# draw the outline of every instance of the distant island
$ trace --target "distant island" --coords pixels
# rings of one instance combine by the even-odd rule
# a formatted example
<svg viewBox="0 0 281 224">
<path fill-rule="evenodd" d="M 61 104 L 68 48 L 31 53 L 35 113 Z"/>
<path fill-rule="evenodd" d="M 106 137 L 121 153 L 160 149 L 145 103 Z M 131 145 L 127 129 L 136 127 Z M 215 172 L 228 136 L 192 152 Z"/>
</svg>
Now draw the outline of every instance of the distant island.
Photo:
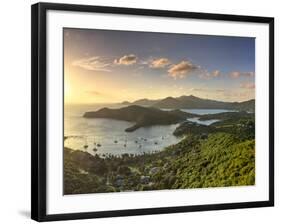
<svg viewBox="0 0 281 224">
<path fill-rule="evenodd" d="M 201 98 L 191 95 L 187 96 L 183 95 L 184 96 L 176 97 L 167 97 L 163 99 L 156 100 L 144 99 L 140 99 L 133 102 L 131 102 L 125 101 L 120 104 L 125 105 L 132 105 L 147 106 L 159 108 L 172 109 L 223 109 L 243 111 L 254 112 L 255 110 L 255 100 L 253 99 L 247 101 L 241 102 L 226 102 L 208 99 L 205 99 Z"/>
<path fill-rule="evenodd" d="M 192 95 L 188 96 L 183 96 L 176 98 L 170 97 L 160 100 L 155 100 L 141 99 L 130 103 L 126 100 L 121 104 L 126 106 L 117 109 L 103 108 L 96 111 L 88 111 L 83 114 L 83 118 L 107 118 L 131 122 L 135 122 L 134 125 L 124 130 L 127 132 L 131 132 L 141 127 L 145 127 L 155 125 L 166 125 L 178 123 L 185 121 L 188 118 L 192 118 L 197 117 L 201 120 L 219 119 L 222 120 L 225 116 L 235 118 L 240 117 L 242 112 L 247 118 L 247 114 L 255 111 L 255 100 L 251 100 L 242 102 L 225 102 L 206 99 L 199 98 Z M 179 110 L 182 109 L 225 109 L 238 111 L 230 113 L 231 112 L 213 115 L 201 115 L 189 113 Z M 170 109 L 168 110 L 161 110 L 163 109 Z"/>
<path fill-rule="evenodd" d="M 103 108 L 97 111 L 92 111 L 84 113 L 83 117 L 88 118 L 107 118 L 120 120 L 132 122 L 136 122 L 133 126 L 124 130 L 127 132 L 131 132 L 141 127 L 156 125 L 165 125 L 178 123 L 184 121 L 188 118 L 194 117 L 197 115 L 190 113 L 185 112 L 178 110 L 164 111 L 157 108 L 140 106 L 134 105 L 123 107 L 124 108 L 115 109 Z"/>
</svg>

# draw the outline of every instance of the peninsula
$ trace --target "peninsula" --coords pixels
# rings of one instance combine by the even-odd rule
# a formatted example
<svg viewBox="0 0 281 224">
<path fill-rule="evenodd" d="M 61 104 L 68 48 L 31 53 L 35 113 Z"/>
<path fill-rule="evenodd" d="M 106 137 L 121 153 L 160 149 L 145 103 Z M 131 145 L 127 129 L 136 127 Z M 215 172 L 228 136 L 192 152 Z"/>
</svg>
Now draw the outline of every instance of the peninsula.
<svg viewBox="0 0 281 224">
<path fill-rule="evenodd" d="M 115 109 L 103 108 L 97 111 L 92 111 L 84 113 L 83 117 L 88 118 L 105 118 L 121 120 L 131 122 L 135 122 L 134 125 L 124 130 L 127 132 L 131 132 L 141 127 L 156 125 L 166 125 L 178 123 L 192 117 L 196 116 L 196 115 L 178 110 L 165 111 L 157 108 L 149 107 L 145 107 L 134 105 L 123 107 L 124 108 Z"/>
</svg>

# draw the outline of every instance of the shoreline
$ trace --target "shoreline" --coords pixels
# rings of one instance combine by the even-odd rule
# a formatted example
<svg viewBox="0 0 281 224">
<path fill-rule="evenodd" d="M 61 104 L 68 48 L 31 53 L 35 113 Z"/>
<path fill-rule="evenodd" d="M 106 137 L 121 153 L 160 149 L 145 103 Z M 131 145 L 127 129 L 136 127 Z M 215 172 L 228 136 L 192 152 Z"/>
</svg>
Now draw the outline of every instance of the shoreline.
<svg viewBox="0 0 281 224">
<path fill-rule="evenodd" d="M 171 134 L 176 138 L 181 138 L 176 140 L 171 144 L 175 144 L 182 140 L 182 137 L 187 133 L 192 133 L 199 134 L 201 133 L 206 134 L 215 132 L 224 131 L 229 132 L 231 128 L 240 128 L 239 126 L 249 125 L 250 129 L 254 124 L 254 114 L 249 113 L 245 112 L 222 112 L 220 113 L 212 114 L 196 115 L 196 119 L 192 118 L 186 118 L 184 121 L 178 122 Z M 151 138 L 139 135 L 134 135 L 130 137 L 130 135 L 124 134 L 123 137 L 118 136 L 112 140 L 115 144 L 108 142 L 105 144 L 110 144 L 110 147 L 115 147 L 119 150 L 124 151 L 120 154 L 142 154 L 143 152 L 138 153 L 138 149 L 139 150 L 145 149 L 146 153 L 156 151 L 156 152 L 164 150 L 161 148 L 159 148 L 164 137 L 159 136 L 158 138 Z M 89 153 L 94 154 L 109 154 L 115 155 L 120 153 L 104 152 L 99 153 L 99 149 L 103 149 L 104 145 L 104 142 L 96 141 L 103 145 L 102 148 L 96 147 L 95 135 L 89 138 L 93 139 L 89 141 L 94 143 L 90 144 L 92 148 L 96 149 L 97 153 Z M 89 142 L 87 135 L 77 136 L 65 136 L 63 140 L 67 140 L 71 138 L 78 138 L 85 139 L 85 142 Z M 251 124 L 239 124 L 239 119 L 251 121 Z M 150 128 L 162 126 L 168 126 L 166 125 L 152 125 L 140 128 Z M 169 145 L 164 143 L 163 147 L 168 147 Z M 125 129 L 124 133 L 128 132 L 129 128 Z M 66 147 L 72 147 L 70 144 Z M 151 147 L 151 150 L 148 150 L 148 147 Z M 78 147 L 78 149 L 82 149 L 82 147 Z M 132 148 L 134 152 L 130 152 Z M 137 126 L 137 124 L 132 126 L 133 127 Z M 130 132 L 134 132 L 131 129 Z M 154 146 L 158 149 L 153 148 Z M 159 147 L 157 148 L 158 143 Z M 170 134 L 166 135 L 169 136 Z"/>
<path fill-rule="evenodd" d="M 255 139 L 237 139 L 236 135 L 225 133 L 212 133 L 207 136 L 195 134 L 188 135 L 178 143 L 167 147 L 161 151 L 154 153 L 145 153 L 141 155 L 123 154 L 119 156 L 109 155 L 103 158 L 98 155 L 94 156 L 86 152 L 64 148 L 64 177 L 65 185 L 64 194 L 95 193 L 154 190 L 171 189 L 178 189 L 214 187 L 240 186 L 251 185 L 255 184 L 254 169 L 254 164 Z M 224 169 L 224 172 L 220 173 L 221 177 L 217 180 L 217 170 Z M 228 165 L 234 162 L 240 165 L 239 169 Z M 237 158 L 239 154 L 244 155 L 242 160 Z M 226 156 L 223 152 L 225 150 L 230 150 Z M 224 140 L 224 145 L 220 145 L 223 138 Z M 72 185 L 75 179 L 76 184 Z M 212 148 L 208 147 L 212 144 Z"/>
</svg>

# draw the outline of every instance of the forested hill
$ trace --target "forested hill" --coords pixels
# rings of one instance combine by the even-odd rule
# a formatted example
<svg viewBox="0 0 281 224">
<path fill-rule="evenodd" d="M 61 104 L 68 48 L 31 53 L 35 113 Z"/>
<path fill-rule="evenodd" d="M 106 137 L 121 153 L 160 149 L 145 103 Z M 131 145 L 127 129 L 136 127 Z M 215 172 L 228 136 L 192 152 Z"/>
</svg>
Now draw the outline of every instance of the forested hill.
<svg viewBox="0 0 281 224">
<path fill-rule="evenodd" d="M 165 111 L 155 108 L 132 105 L 127 107 L 116 109 L 103 108 L 97 111 L 91 111 L 84 113 L 83 117 L 88 118 L 107 118 L 127 121 L 136 123 L 133 126 L 126 129 L 127 132 L 133 131 L 141 127 L 149 126 L 154 125 L 164 125 L 177 123 L 186 120 L 187 118 L 196 116 L 196 115 L 178 110 Z"/>
<path fill-rule="evenodd" d="M 163 99 L 157 100 L 142 99 L 132 102 L 125 101 L 121 104 L 126 105 L 131 105 L 150 106 L 159 108 L 174 109 L 227 109 L 243 111 L 247 111 L 254 112 L 255 108 L 255 100 L 253 99 L 247 101 L 241 102 L 226 102 L 208 99 L 204 99 L 192 95 L 188 96 L 183 95 L 185 96 L 175 97 L 168 97 Z"/>
</svg>

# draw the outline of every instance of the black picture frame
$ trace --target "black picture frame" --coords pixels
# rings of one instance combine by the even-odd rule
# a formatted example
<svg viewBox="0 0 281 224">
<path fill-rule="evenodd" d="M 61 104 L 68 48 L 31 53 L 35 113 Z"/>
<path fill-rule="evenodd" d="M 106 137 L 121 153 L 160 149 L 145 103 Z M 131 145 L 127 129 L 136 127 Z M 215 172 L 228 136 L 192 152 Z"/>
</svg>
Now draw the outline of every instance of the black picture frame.
<svg viewBox="0 0 281 224">
<path fill-rule="evenodd" d="M 32 88 L 31 93 L 32 97 L 31 114 L 32 139 L 31 172 L 32 176 L 31 185 L 31 218 L 38 221 L 46 221 L 79 219 L 108 217 L 125 216 L 154 214 L 186 212 L 229 209 L 248 208 L 274 206 L 274 18 L 268 17 L 261 17 L 219 14 L 201 13 L 177 11 L 170 11 L 130 8 L 108 7 L 83 5 L 44 3 L 32 4 L 31 22 L 32 28 L 31 34 L 32 38 L 31 56 L 32 62 L 31 68 L 32 82 L 31 84 Z M 201 19 L 210 20 L 225 21 L 246 22 L 263 23 L 269 25 L 269 107 L 269 184 L 269 200 L 263 201 L 237 203 L 215 204 L 188 206 L 168 207 L 137 209 L 121 210 L 94 212 L 59 214 L 48 215 L 46 211 L 46 134 L 47 124 L 46 119 L 47 115 L 46 112 L 47 108 L 46 101 L 47 94 L 46 89 L 46 15 L 48 10 L 57 10 L 81 12 L 95 12 L 116 14 L 150 16 Z"/>
</svg>

